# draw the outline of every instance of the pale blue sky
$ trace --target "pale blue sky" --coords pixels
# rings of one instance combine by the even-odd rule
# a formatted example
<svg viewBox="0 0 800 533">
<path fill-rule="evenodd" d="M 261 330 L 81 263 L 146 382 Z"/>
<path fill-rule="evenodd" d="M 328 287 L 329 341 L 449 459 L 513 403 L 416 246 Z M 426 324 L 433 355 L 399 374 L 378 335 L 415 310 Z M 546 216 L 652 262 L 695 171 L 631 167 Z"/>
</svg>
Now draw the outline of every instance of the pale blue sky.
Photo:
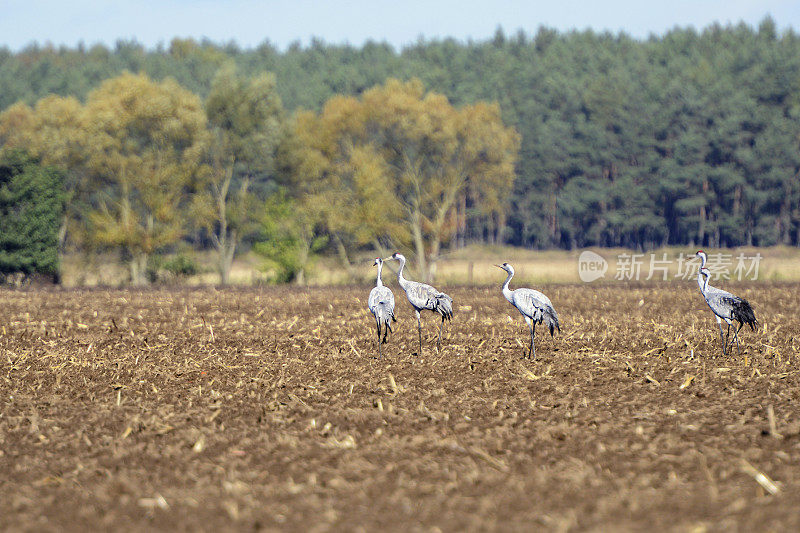
<svg viewBox="0 0 800 533">
<path fill-rule="evenodd" d="M 282 49 L 295 40 L 307 45 L 312 36 L 329 43 L 360 45 L 369 39 L 388 42 L 398 50 L 422 37 L 427 39 L 446 38 L 484 40 L 491 37 L 499 25 L 509 35 L 521 29 L 532 35 L 541 24 L 561 31 L 590 28 L 597 30 L 623 31 L 637 38 L 647 38 L 651 33 L 660 34 L 676 26 L 700 29 L 716 21 L 722 24 L 744 22 L 755 27 L 768 13 L 773 17 L 779 30 L 800 30 L 800 0 L 674 0 L 649 2 L 645 0 L 554 0 L 546 1 L 500 0 L 398 0 L 390 2 L 378 0 L 325 1 L 279 0 L 0 0 L 0 44 L 16 51 L 32 42 L 75 45 L 79 42 L 112 44 L 119 39 L 133 39 L 150 48 L 161 42 L 167 44 L 174 37 L 208 38 L 216 42 L 234 41 L 243 48 L 251 48 L 267 40 Z"/>
</svg>

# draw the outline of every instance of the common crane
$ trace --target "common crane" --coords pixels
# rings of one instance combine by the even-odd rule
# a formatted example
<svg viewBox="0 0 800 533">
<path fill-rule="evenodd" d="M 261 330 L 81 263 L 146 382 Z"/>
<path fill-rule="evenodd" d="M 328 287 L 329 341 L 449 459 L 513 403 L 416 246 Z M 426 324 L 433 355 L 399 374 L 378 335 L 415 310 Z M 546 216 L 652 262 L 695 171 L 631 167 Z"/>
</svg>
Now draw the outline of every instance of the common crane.
<svg viewBox="0 0 800 533">
<path fill-rule="evenodd" d="M 723 348 L 723 356 L 727 353 L 726 349 L 733 320 L 738 321 L 739 325 L 734 332 L 738 353 L 741 353 L 739 344 L 738 333 L 746 323 L 754 331 L 758 323 L 753 310 L 748 301 L 723 290 L 713 287 L 708 284 L 711 273 L 707 268 L 703 267 L 699 270 L 697 281 L 701 292 L 707 304 L 714 314 L 719 326 L 721 343 Z M 728 326 L 727 334 L 723 337 L 723 331 L 721 323 L 724 319 Z M 699 257 L 701 252 L 696 253 Z"/>
<path fill-rule="evenodd" d="M 549 298 L 539 291 L 527 288 L 509 289 L 509 284 L 515 273 L 514 268 L 506 262 L 501 265 L 494 265 L 509 273 L 502 287 L 502 292 L 505 298 L 520 311 L 528 325 L 531 332 L 531 340 L 529 358 L 535 358 L 535 348 L 534 341 L 536 324 L 543 322 L 548 327 L 552 337 L 556 328 L 560 333 L 560 326 L 558 316 Z"/>
<path fill-rule="evenodd" d="M 398 272 L 398 283 L 405 292 L 408 299 L 415 311 L 418 324 L 420 355 L 422 354 L 422 341 L 420 311 L 426 309 L 440 314 L 442 321 L 440 328 L 437 344 L 437 349 L 439 348 L 441 341 L 445 320 L 451 320 L 453 312 L 452 302 L 452 298 L 444 293 L 427 284 L 411 281 L 404 278 L 403 273 L 406 262 L 406 258 L 401 253 L 395 253 L 385 260 L 397 260 L 401 263 Z"/>
<path fill-rule="evenodd" d="M 375 318 L 377 327 L 377 339 L 379 356 L 382 360 L 382 355 L 381 344 L 386 343 L 388 332 L 392 331 L 391 322 L 396 320 L 394 314 L 394 307 L 395 303 L 393 294 L 389 288 L 383 285 L 381 276 L 382 272 L 383 262 L 382 258 L 376 258 L 372 266 L 377 266 L 377 275 L 376 286 L 370 292 L 368 300 L 368 308 Z M 381 340 L 381 334 L 383 328 L 383 340 Z"/>
</svg>

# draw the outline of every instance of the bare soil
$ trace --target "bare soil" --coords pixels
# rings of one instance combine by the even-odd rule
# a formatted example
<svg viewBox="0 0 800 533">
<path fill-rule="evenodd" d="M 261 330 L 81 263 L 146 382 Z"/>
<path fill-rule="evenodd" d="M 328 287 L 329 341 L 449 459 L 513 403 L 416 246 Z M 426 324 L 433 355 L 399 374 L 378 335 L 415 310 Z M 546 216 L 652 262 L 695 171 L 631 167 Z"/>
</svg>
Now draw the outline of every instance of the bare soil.
<svg viewBox="0 0 800 533">
<path fill-rule="evenodd" d="M 721 284 L 751 301 L 763 326 L 756 332 L 742 330 L 742 354 L 722 356 L 715 322 L 693 283 L 680 284 L 618 285 L 553 285 L 544 287 L 560 314 L 563 332 L 552 339 L 539 328 L 536 361 L 520 358 L 530 338 L 520 315 L 502 298 L 499 288 L 447 288 L 455 300 L 455 315 L 440 352 L 434 348 L 438 325 L 435 315 L 424 316 L 425 348 L 418 355 L 416 321 L 403 293 L 393 283 L 399 320 L 380 361 L 376 359 L 374 323 L 365 307 L 369 287 L 232 289 L 74 290 L 0 291 L 0 530 L 148 530 L 449 531 L 474 530 L 672 530 L 713 531 L 800 530 L 800 325 L 797 284 Z"/>
</svg>

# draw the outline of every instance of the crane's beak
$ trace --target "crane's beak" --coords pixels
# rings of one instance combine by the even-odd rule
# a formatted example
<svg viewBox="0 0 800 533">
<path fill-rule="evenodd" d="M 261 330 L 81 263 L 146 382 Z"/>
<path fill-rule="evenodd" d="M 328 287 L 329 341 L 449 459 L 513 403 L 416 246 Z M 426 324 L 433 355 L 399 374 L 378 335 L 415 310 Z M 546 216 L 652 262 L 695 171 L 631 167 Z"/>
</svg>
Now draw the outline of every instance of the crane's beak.
<svg viewBox="0 0 800 533">
<path fill-rule="evenodd" d="M 503 266 L 499 265 L 495 265 L 497 264 L 493 265 L 501 269 L 505 270 L 505 268 Z"/>
</svg>

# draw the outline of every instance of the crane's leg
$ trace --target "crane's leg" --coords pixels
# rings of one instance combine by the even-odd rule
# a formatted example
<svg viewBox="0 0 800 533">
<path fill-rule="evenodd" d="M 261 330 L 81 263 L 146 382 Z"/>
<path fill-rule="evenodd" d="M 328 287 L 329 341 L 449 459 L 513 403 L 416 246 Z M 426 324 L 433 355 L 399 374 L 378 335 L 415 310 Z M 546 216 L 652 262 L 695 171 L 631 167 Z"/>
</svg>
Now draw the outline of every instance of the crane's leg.
<svg viewBox="0 0 800 533">
<path fill-rule="evenodd" d="M 384 328 L 383 341 L 381 341 L 385 344 L 387 342 L 387 338 L 389 329 L 389 325 L 388 322 L 386 323 L 384 323 Z"/>
<path fill-rule="evenodd" d="M 443 314 L 442 316 L 442 320 L 440 328 L 439 335 L 437 343 L 437 352 L 440 348 L 440 345 L 442 337 L 443 330 L 445 322 L 445 318 Z"/>
<path fill-rule="evenodd" d="M 743 323 L 740 323 L 739 327 L 734 332 L 734 337 L 736 341 L 737 347 L 737 351 L 738 355 L 741 355 L 740 347 L 739 342 L 738 336 L 738 332 L 742 329 Z"/>
<path fill-rule="evenodd" d="M 418 323 L 419 346 L 419 354 L 421 357 L 422 353 L 422 344 L 421 325 L 420 314 L 419 310 L 415 310 Z"/>
<path fill-rule="evenodd" d="M 379 359 L 382 359 L 381 340 L 381 329 L 380 322 L 377 322 L 377 340 L 379 355 Z"/>
<path fill-rule="evenodd" d="M 728 347 L 730 343 L 729 341 L 730 329 L 730 324 L 728 324 L 728 326 L 725 337 L 725 341 L 726 347 Z"/>
<path fill-rule="evenodd" d="M 723 355 L 726 355 L 726 342 L 725 342 L 723 330 L 721 325 L 722 321 L 719 317 L 715 315 L 716 320 L 717 320 L 720 332 L 720 338 L 722 343 L 723 351 Z"/>
<path fill-rule="evenodd" d="M 531 343 L 528 355 L 529 358 L 533 350 L 533 324 L 530 318 L 524 315 L 523 316 L 524 318 L 526 323 L 529 327 L 529 329 L 531 333 Z M 526 355 L 523 348 L 523 358 L 527 357 L 526 356 Z"/>
<path fill-rule="evenodd" d="M 535 334 L 536 322 L 533 322 L 531 330 L 531 338 L 530 357 L 533 361 L 536 357 L 535 352 L 535 345 L 534 340 Z"/>
</svg>

